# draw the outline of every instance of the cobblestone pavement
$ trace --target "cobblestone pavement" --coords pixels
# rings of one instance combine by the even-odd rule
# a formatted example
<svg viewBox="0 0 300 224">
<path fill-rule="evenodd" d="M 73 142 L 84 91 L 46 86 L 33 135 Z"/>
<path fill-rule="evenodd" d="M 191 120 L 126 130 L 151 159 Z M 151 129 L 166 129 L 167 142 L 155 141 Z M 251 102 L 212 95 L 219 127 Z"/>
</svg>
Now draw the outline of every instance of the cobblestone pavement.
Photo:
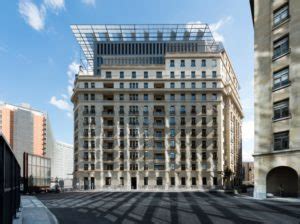
<svg viewBox="0 0 300 224">
<path fill-rule="evenodd" d="M 240 223 L 244 224 L 249 223 L 285 223 L 283 224 L 295 223 L 300 224 L 300 202 L 288 202 L 269 200 L 255 200 L 250 198 L 230 195 L 222 193 L 192 192 L 123 192 L 69 192 L 71 193 L 51 194 L 38 195 L 39 199 L 44 203 L 57 218 L 60 224 L 67 223 L 133 223 L 182 223 L 186 224 L 201 223 L 219 223 L 223 224 L 230 223 Z"/>
</svg>

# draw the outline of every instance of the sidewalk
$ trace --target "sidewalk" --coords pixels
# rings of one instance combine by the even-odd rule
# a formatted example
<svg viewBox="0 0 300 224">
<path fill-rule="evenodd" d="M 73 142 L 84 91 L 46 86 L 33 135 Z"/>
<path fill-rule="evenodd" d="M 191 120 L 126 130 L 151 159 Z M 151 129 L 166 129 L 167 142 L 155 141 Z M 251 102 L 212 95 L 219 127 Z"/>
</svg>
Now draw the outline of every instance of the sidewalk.
<svg viewBox="0 0 300 224">
<path fill-rule="evenodd" d="M 18 219 L 15 219 L 13 223 L 16 224 L 58 224 L 58 222 L 56 218 L 43 203 L 34 196 L 29 196 L 25 195 L 27 196 L 21 196 L 21 210 L 20 214 L 17 214 Z"/>
</svg>

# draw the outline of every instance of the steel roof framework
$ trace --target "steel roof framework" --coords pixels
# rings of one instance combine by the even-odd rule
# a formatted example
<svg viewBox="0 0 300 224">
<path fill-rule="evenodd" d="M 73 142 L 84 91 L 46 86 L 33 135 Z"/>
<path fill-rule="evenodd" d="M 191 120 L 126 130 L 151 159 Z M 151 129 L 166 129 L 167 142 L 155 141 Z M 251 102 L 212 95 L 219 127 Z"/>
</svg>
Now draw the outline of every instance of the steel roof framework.
<svg viewBox="0 0 300 224">
<path fill-rule="evenodd" d="M 207 24 L 193 23 L 186 24 L 120 24 L 86 25 L 71 25 L 72 31 L 84 54 L 87 61 L 90 66 L 93 66 L 94 58 L 94 43 L 97 42 L 164 42 L 178 42 L 201 41 L 201 43 L 212 47 L 219 44 L 214 39 L 211 30 Z"/>
</svg>

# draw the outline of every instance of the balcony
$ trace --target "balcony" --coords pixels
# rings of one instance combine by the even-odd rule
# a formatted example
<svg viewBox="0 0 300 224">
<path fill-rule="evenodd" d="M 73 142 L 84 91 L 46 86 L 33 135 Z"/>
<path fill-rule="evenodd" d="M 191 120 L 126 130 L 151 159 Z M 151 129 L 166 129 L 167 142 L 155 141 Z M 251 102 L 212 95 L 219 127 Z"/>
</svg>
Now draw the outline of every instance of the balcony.
<svg viewBox="0 0 300 224">
<path fill-rule="evenodd" d="M 114 136 L 114 134 L 112 133 L 104 133 L 103 138 L 113 138 Z"/>
<path fill-rule="evenodd" d="M 154 95 L 154 100 L 157 101 L 163 101 L 165 99 L 164 95 Z"/>
<path fill-rule="evenodd" d="M 103 126 L 112 127 L 114 126 L 114 121 L 110 119 L 107 119 L 103 121 Z"/>
<path fill-rule="evenodd" d="M 197 113 L 196 110 L 191 110 L 191 114 L 194 115 L 198 114 Z"/>
<path fill-rule="evenodd" d="M 139 122 L 129 122 L 129 125 L 132 126 L 139 126 Z"/>
<path fill-rule="evenodd" d="M 171 115 L 175 115 L 176 114 L 175 110 L 171 110 L 173 111 L 169 111 L 170 116 Z"/>
<path fill-rule="evenodd" d="M 154 110 L 153 115 L 157 117 L 161 117 L 165 116 L 165 112 L 163 111 L 155 111 Z"/>
<path fill-rule="evenodd" d="M 165 127 L 165 123 L 163 122 L 154 122 L 153 125 L 154 127 L 159 128 L 164 128 Z"/>
<path fill-rule="evenodd" d="M 102 110 L 102 115 L 105 116 L 114 116 L 114 111 L 112 110 L 104 110 L 103 112 Z"/>
<path fill-rule="evenodd" d="M 114 96 L 112 95 L 103 95 L 103 100 L 106 101 L 113 101 L 114 100 Z"/>
<path fill-rule="evenodd" d="M 139 111 L 129 111 L 129 115 L 139 115 Z"/>
</svg>

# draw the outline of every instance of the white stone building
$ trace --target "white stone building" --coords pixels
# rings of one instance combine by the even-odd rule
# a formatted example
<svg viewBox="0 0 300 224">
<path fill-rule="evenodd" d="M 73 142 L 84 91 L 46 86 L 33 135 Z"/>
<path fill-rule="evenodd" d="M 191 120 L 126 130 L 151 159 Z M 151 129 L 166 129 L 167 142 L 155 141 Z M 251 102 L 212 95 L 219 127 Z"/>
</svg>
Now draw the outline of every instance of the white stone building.
<svg viewBox="0 0 300 224">
<path fill-rule="evenodd" d="M 224 185 L 224 169 L 229 168 L 232 172 L 231 181 L 237 183 L 241 182 L 241 120 L 243 116 L 238 92 L 239 84 L 228 56 L 222 44 L 215 41 L 207 24 L 168 25 L 73 25 L 72 30 L 84 53 L 92 72 L 80 71 L 75 81 L 72 99 L 74 106 L 74 176 L 76 187 L 84 189 L 186 189 L 219 188 Z"/>
</svg>

